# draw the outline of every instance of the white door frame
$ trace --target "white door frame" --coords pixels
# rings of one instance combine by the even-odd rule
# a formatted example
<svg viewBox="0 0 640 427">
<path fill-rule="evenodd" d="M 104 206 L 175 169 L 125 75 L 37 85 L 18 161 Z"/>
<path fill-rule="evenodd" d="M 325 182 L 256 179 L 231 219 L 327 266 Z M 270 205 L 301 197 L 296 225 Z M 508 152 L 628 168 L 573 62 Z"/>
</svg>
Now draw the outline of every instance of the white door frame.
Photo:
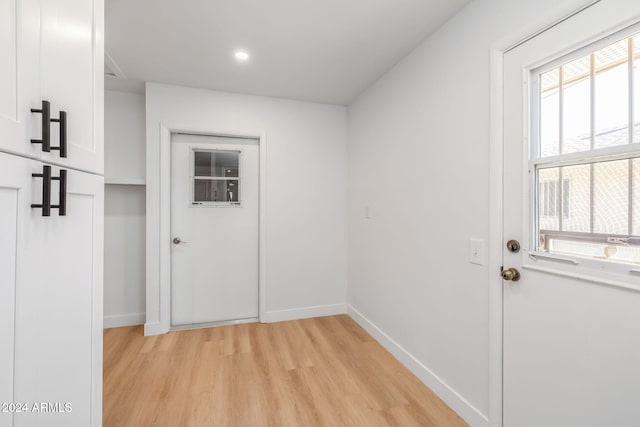
<svg viewBox="0 0 640 427">
<path fill-rule="evenodd" d="M 171 136 L 175 133 L 227 137 L 259 139 L 259 265 L 259 321 L 264 323 L 266 310 L 266 156 L 266 135 L 265 131 L 236 130 L 171 126 L 161 122 L 160 127 L 160 134 L 159 189 L 160 198 L 158 207 L 159 217 L 159 231 L 160 253 L 158 268 L 159 268 L 159 329 L 145 327 L 145 334 L 149 335 L 169 332 L 171 328 L 171 184 Z"/>
<path fill-rule="evenodd" d="M 601 0 L 566 0 L 557 8 L 552 10 L 541 19 L 525 27 L 521 31 L 493 44 L 490 50 L 490 150 L 489 215 L 490 219 L 489 230 L 490 241 L 488 246 L 489 252 L 489 426 L 494 427 L 503 427 L 502 403 L 503 357 L 503 281 L 499 274 L 502 265 L 503 243 L 503 116 L 503 72 L 504 54 L 595 4 Z"/>
</svg>

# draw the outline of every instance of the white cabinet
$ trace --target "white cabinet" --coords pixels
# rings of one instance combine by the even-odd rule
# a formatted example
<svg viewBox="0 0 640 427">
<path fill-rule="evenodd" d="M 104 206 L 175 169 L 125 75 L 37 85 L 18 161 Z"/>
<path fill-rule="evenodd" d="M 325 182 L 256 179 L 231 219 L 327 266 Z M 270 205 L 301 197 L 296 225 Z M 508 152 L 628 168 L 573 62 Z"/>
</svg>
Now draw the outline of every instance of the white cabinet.
<svg viewBox="0 0 640 427">
<path fill-rule="evenodd" d="M 103 40 L 104 0 L 0 0 L 0 49 L 3 53 L 0 59 L 0 150 L 41 159 L 45 161 L 96 173 L 103 174 L 103 86 L 104 60 Z M 66 125 L 67 157 L 61 157 L 60 152 L 54 148 L 60 146 L 61 124 L 54 121 L 49 127 L 51 151 L 45 153 L 41 144 L 31 144 L 32 139 L 43 140 L 42 114 L 32 113 L 30 109 L 41 109 L 43 100 L 49 101 L 52 120 L 60 119 L 60 111 L 66 112 Z"/>
<path fill-rule="evenodd" d="M 17 112 L 16 110 L 17 64 L 17 27 L 16 23 L 17 11 L 15 5 L 16 0 L 0 0 L 0 27 L 2 30 L 0 33 L 0 51 L 4 53 L 0 57 L 0 116 L 15 120 Z"/>
<path fill-rule="evenodd" d="M 61 158 L 56 150 L 42 154 L 42 160 L 103 174 L 103 99 L 104 95 L 103 0 L 41 0 L 41 32 L 40 66 L 41 98 L 51 102 L 52 117 L 58 117 L 59 111 L 65 111 L 67 115 L 67 158 Z M 51 124 L 51 141 L 53 146 L 59 146 L 59 125 Z"/>
<path fill-rule="evenodd" d="M 101 426 L 102 362 L 103 177 L 103 0 L 0 0 L 0 403 L 7 403 L 6 412 L 0 409 L 0 427 L 62 426 L 69 427 Z M 61 157 L 59 151 L 43 152 L 41 144 L 32 144 L 31 139 L 42 139 L 42 115 L 30 111 L 41 108 L 43 99 L 50 102 L 52 119 L 58 118 L 61 110 L 66 112 L 67 158 Z M 41 174 L 46 166 L 55 178 L 66 172 L 66 216 L 53 207 L 50 216 L 42 217 L 42 210 L 30 205 L 43 203 L 43 177 L 33 177 L 32 173 Z M 51 185 L 51 205 L 58 205 L 62 180 L 52 180 Z M 49 126 L 52 147 L 59 146 L 60 122 Z"/>
<path fill-rule="evenodd" d="M 29 160 L 7 155 L 0 154 L 0 402 L 14 402 L 13 388 L 14 364 L 14 337 L 15 295 L 17 287 L 17 276 L 16 265 L 17 257 L 16 248 L 20 239 L 21 223 L 24 219 L 22 207 L 27 206 L 30 202 L 30 196 L 27 192 L 30 181 L 30 173 Z M 0 427 L 13 427 L 12 413 L 0 412 Z"/>
<path fill-rule="evenodd" d="M 3 237 L 0 241 L 0 268 L 2 283 L 0 337 L 3 341 L 0 358 L 0 392 L 3 402 L 28 403 L 28 411 L 13 414 L 13 427 L 43 426 L 99 426 L 101 418 L 102 358 L 102 316 L 103 178 L 97 175 L 66 169 L 66 216 L 60 216 L 56 208 L 51 208 L 51 216 L 43 217 L 41 208 L 32 208 L 31 203 L 42 204 L 43 179 L 30 174 L 42 174 L 45 163 L 0 153 L 0 229 Z M 60 181 L 52 181 L 51 205 L 59 205 Z M 0 426 L 11 425 L 11 414 L 0 414 Z M 52 177 L 60 176 L 61 167 L 51 166 Z M 35 412 L 33 405 L 48 405 Z"/>
<path fill-rule="evenodd" d="M 31 135 L 35 138 L 40 134 L 40 122 L 30 110 L 34 106 L 38 105 L 41 90 L 38 83 L 39 69 L 39 6 L 36 0 L 0 0 L 0 60 L 0 150 L 33 157 L 40 157 L 41 147 L 30 143 Z"/>
</svg>

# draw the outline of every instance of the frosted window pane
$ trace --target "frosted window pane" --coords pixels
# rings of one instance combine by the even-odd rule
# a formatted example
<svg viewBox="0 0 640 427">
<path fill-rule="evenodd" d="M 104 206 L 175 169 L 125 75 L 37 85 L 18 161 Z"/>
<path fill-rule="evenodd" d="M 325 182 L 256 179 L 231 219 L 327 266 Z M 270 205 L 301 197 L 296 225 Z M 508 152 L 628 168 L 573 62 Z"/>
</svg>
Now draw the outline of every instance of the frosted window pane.
<svg viewBox="0 0 640 427">
<path fill-rule="evenodd" d="M 591 165 L 577 165 L 579 166 L 563 167 L 563 179 L 564 185 L 563 198 L 565 206 L 563 214 L 563 222 L 562 227 L 563 231 L 580 232 L 590 232 L 590 187 Z"/>
<path fill-rule="evenodd" d="M 634 80 L 634 101 L 635 105 L 634 110 L 634 137 L 633 139 L 634 143 L 640 143 L 640 34 L 633 36 L 634 52 L 634 62 L 633 66 Z"/>
<path fill-rule="evenodd" d="M 559 154 L 559 78 L 559 67 L 554 70 L 541 74 L 540 79 L 541 92 L 540 95 L 540 157 L 554 156 Z"/>
<path fill-rule="evenodd" d="M 633 214 L 633 229 L 632 234 L 636 236 L 640 236 L 640 159 L 633 159 L 633 166 L 633 208 L 632 210 Z"/>
<path fill-rule="evenodd" d="M 629 160 L 623 160 L 619 161 L 606 162 L 594 164 L 594 233 L 608 234 L 627 235 L 628 231 L 628 218 Z"/>
<path fill-rule="evenodd" d="M 552 168 L 550 169 L 543 169 L 538 171 L 538 189 L 539 229 L 544 230 L 555 231 L 559 230 L 559 195 L 558 186 L 559 168 Z"/>
<path fill-rule="evenodd" d="M 600 148 L 629 144 L 629 114 L 628 39 L 626 39 L 600 50 L 595 53 L 596 76 L 595 80 L 595 148 Z"/>
<path fill-rule="evenodd" d="M 562 67 L 563 73 L 563 130 L 562 153 L 569 153 L 589 150 L 591 146 L 591 93 L 590 64 L 590 55 L 588 55 L 568 63 Z"/>
</svg>

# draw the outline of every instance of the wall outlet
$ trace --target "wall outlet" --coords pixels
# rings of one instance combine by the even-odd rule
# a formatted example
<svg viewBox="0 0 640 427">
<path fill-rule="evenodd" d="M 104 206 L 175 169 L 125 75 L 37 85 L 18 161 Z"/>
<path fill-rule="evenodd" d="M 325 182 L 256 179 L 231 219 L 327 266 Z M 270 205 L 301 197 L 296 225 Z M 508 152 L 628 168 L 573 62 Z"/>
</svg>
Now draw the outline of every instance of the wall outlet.
<svg viewBox="0 0 640 427">
<path fill-rule="evenodd" d="M 481 239 L 471 238 L 469 241 L 469 262 L 473 264 L 484 265 L 484 241 Z"/>
</svg>

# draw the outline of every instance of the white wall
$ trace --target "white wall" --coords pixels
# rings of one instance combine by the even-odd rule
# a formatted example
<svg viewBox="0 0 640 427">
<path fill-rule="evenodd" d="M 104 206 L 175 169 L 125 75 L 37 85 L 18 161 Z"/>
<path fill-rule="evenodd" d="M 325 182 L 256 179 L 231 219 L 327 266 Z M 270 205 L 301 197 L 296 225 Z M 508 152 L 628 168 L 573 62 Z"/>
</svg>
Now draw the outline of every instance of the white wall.
<svg viewBox="0 0 640 427">
<path fill-rule="evenodd" d="M 489 411 L 489 274 L 499 273 L 468 262 L 469 238 L 476 237 L 487 241 L 489 234 L 490 46 L 521 31 L 522 27 L 541 27 L 562 3 L 554 0 L 475 0 L 353 102 L 348 111 L 349 229 L 349 284 L 348 301 L 356 318 L 386 341 L 451 406 L 472 425 L 486 425 Z M 370 219 L 364 218 L 367 205 L 370 209 Z"/>
<path fill-rule="evenodd" d="M 345 310 L 347 273 L 346 126 L 346 107 L 317 104 L 148 83 L 146 95 L 147 130 L 147 234 L 147 333 L 163 332 L 155 329 L 160 322 L 160 287 L 159 264 L 161 245 L 158 234 L 160 190 L 159 184 L 160 140 L 160 123 L 171 129 L 208 129 L 212 131 L 257 131 L 266 133 L 267 158 L 266 175 L 266 320 L 272 321 L 311 315 L 329 314 Z"/>
<path fill-rule="evenodd" d="M 105 181 L 118 184 L 105 185 L 105 225 L 104 278 L 104 327 L 114 327 L 144 323 L 145 315 L 145 190 L 143 185 L 145 174 L 145 101 L 144 95 L 105 90 Z"/>
<path fill-rule="evenodd" d="M 143 324 L 145 319 L 145 193 L 144 186 L 119 185 L 106 185 L 105 190 L 105 201 L 104 294 L 104 327 L 114 327 Z"/>
<path fill-rule="evenodd" d="M 105 178 L 106 182 L 126 179 L 144 182 L 145 176 L 145 131 L 145 96 L 140 94 L 114 91 L 105 91 Z"/>
</svg>

